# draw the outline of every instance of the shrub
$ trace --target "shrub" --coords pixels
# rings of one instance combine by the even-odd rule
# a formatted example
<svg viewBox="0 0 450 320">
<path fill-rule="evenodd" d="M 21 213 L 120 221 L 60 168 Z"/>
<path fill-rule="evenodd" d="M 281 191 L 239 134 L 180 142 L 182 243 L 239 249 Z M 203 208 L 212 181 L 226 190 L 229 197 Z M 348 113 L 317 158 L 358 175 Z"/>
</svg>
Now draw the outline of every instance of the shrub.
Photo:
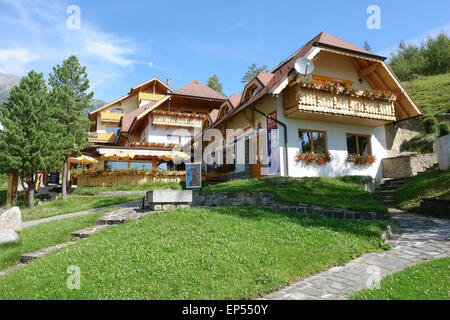
<svg viewBox="0 0 450 320">
<path fill-rule="evenodd" d="M 424 134 L 420 134 L 407 141 L 403 142 L 401 146 L 400 147 L 400 151 L 403 152 L 412 152 L 420 154 L 425 154 L 434 152 L 433 151 L 433 138 Z"/>
<path fill-rule="evenodd" d="M 438 122 L 436 118 L 432 116 L 424 118 L 423 123 L 425 130 L 426 133 L 432 133 L 436 132 L 436 127 L 437 129 Z"/>
<path fill-rule="evenodd" d="M 450 131 L 450 127 L 448 122 L 440 122 L 438 126 L 439 137 L 445 136 L 449 134 Z"/>
</svg>

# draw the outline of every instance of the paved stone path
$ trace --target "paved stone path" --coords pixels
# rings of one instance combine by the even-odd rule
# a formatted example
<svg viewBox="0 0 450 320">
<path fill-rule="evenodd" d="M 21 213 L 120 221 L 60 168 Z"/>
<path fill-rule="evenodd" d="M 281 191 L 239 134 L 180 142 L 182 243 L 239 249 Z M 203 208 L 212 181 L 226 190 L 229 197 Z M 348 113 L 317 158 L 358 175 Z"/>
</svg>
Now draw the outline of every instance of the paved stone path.
<svg viewBox="0 0 450 320">
<path fill-rule="evenodd" d="M 138 207 L 129 207 L 125 206 L 117 210 L 107 213 L 99 219 L 97 221 L 97 225 L 85 228 L 85 229 L 72 232 L 72 235 L 78 238 L 78 240 L 84 239 L 97 232 L 109 226 L 120 224 L 132 219 L 137 219 L 153 212 L 151 211 L 146 211 L 138 209 Z M 70 242 L 62 243 L 35 251 L 36 252 L 21 254 L 20 257 L 20 263 L 14 266 L 4 270 L 0 270 L 0 276 L 2 276 L 19 269 L 23 267 L 27 264 L 36 259 L 38 259 L 54 251 L 69 246 L 77 241 L 72 241 Z M 128 203 L 128 205 L 132 205 L 134 203 Z M 87 212 L 82 214 L 88 214 Z"/>
<path fill-rule="evenodd" d="M 132 201 L 123 203 L 87 210 L 71 213 L 50 217 L 38 220 L 29 221 L 23 222 L 23 228 L 26 228 L 44 223 L 57 220 L 60 220 L 77 216 L 80 216 L 95 213 L 104 210 L 118 207 L 121 208 L 136 208 L 140 206 L 141 200 Z"/>
<path fill-rule="evenodd" d="M 297 282 L 285 288 L 267 295 L 261 299 L 278 300 L 342 300 L 362 289 L 367 288 L 375 279 L 380 279 L 393 272 L 402 270 L 408 267 L 428 260 L 445 257 L 450 257 L 450 220 L 426 217 L 414 214 L 402 213 L 394 209 L 392 213 L 392 220 L 396 227 L 394 235 L 388 242 L 394 247 L 391 251 L 380 253 L 370 253 L 354 260 L 341 267 L 337 267 Z"/>
</svg>

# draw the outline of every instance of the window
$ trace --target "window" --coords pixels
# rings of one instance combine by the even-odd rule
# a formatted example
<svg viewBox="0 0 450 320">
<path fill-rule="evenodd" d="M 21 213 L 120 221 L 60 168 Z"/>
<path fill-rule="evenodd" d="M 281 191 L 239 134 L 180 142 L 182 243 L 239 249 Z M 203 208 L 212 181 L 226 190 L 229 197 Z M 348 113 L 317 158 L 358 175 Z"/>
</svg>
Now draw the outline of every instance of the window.
<svg viewBox="0 0 450 320">
<path fill-rule="evenodd" d="M 316 75 L 314 75 L 312 76 L 313 80 L 319 81 L 324 83 L 331 82 L 338 84 L 352 86 L 352 81 L 339 79 L 332 78 L 324 76 Z"/>
<path fill-rule="evenodd" d="M 118 134 L 119 128 L 120 127 L 108 127 L 110 126 L 106 127 L 106 133 L 112 133 L 116 135 Z"/>
<path fill-rule="evenodd" d="M 347 134 L 347 150 L 349 154 L 356 154 L 364 156 L 372 155 L 370 141 L 370 136 L 368 135 L 354 134 Z"/>
<path fill-rule="evenodd" d="M 121 114 L 123 113 L 123 109 L 121 108 L 115 108 L 117 109 L 113 109 L 108 112 L 113 113 L 117 113 Z"/>
<path fill-rule="evenodd" d="M 324 153 L 328 152 L 327 148 L 326 137 L 326 131 L 321 131 L 309 130 L 299 129 L 299 144 L 300 152 L 304 153 L 308 152 L 319 153 Z"/>
<path fill-rule="evenodd" d="M 128 168 L 128 162 L 126 161 L 106 161 L 105 164 L 105 169 L 113 171 L 122 169 L 123 170 L 129 169 Z M 152 162 L 144 161 L 130 161 L 130 169 L 142 169 L 151 170 L 152 168 Z"/>
</svg>

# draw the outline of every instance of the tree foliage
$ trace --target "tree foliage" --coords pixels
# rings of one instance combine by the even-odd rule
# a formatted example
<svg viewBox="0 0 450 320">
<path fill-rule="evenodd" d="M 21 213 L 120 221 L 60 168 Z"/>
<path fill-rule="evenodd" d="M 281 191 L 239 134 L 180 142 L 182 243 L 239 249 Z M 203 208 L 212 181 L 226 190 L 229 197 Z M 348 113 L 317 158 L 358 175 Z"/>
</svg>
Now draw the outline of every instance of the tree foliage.
<svg viewBox="0 0 450 320">
<path fill-rule="evenodd" d="M 219 93 L 223 94 L 223 85 L 220 81 L 219 77 L 215 74 L 209 78 L 207 82 L 207 86 Z"/>
<path fill-rule="evenodd" d="M 265 65 L 258 67 L 254 62 L 253 64 L 249 66 L 248 70 L 242 79 L 241 83 L 247 83 L 254 79 L 260 72 L 267 72 L 267 66 Z"/>
<path fill-rule="evenodd" d="M 442 74 L 450 72 L 450 39 L 445 33 L 441 33 L 435 38 L 429 37 L 419 45 L 409 44 L 403 41 L 401 41 L 396 52 L 392 54 L 390 61 L 390 65 L 400 80 L 405 81 L 413 75 L 433 75 Z"/>
<path fill-rule="evenodd" d="M 0 170 L 5 173 L 17 173 L 21 179 L 23 186 L 28 192 L 29 207 L 34 207 L 34 187 L 37 181 L 37 171 L 42 170 L 51 170 L 58 166 L 58 157 L 61 145 L 61 125 L 53 116 L 55 111 L 49 101 L 46 84 L 42 74 L 30 71 L 27 76 L 23 77 L 18 86 L 12 87 L 8 100 L 0 108 L 0 122 L 4 128 L 0 132 Z"/>
<path fill-rule="evenodd" d="M 62 131 L 64 136 L 63 143 L 63 150 L 61 155 L 64 163 L 64 167 L 62 181 L 62 198 L 66 198 L 67 162 L 69 156 L 78 154 L 88 143 L 88 134 L 91 122 L 83 117 L 84 110 L 91 107 L 91 100 L 93 96 L 93 92 L 88 92 L 90 87 L 86 67 L 81 66 L 76 56 L 71 56 L 61 64 L 53 68 L 53 72 L 49 77 L 49 84 L 53 87 L 50 95 L 52 104 L 56 106 L 57 111 L 55 115 L 62 127 Z"/>
</svg>

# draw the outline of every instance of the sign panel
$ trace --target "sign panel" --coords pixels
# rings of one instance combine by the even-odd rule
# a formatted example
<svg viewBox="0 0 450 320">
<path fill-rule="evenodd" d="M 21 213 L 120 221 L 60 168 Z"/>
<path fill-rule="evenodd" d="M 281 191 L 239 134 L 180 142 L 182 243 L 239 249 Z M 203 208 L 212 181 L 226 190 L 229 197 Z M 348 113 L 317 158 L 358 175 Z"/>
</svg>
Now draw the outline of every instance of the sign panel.
<svg viewBox="0 0 450 320">
<path fill-rule="evenodd" d="M 201 188 L 202 184 L 202 172 L 201 163 L 188 163 L 184 166 L 186 166 L 186 188 L 188 189 Z"/>
<path fill-rule="evenodd" d="M 271 119 L 267 118 L 267 138 L 268 150 L 267 148 L 268 156 L 268 174 L 271 175 L 279 174 L 280 172 L 279 136 L 278 133 L 278 123 Z M 277 119 L 277 110 L 267 115 L 273 119 Z"/>
</svg>

